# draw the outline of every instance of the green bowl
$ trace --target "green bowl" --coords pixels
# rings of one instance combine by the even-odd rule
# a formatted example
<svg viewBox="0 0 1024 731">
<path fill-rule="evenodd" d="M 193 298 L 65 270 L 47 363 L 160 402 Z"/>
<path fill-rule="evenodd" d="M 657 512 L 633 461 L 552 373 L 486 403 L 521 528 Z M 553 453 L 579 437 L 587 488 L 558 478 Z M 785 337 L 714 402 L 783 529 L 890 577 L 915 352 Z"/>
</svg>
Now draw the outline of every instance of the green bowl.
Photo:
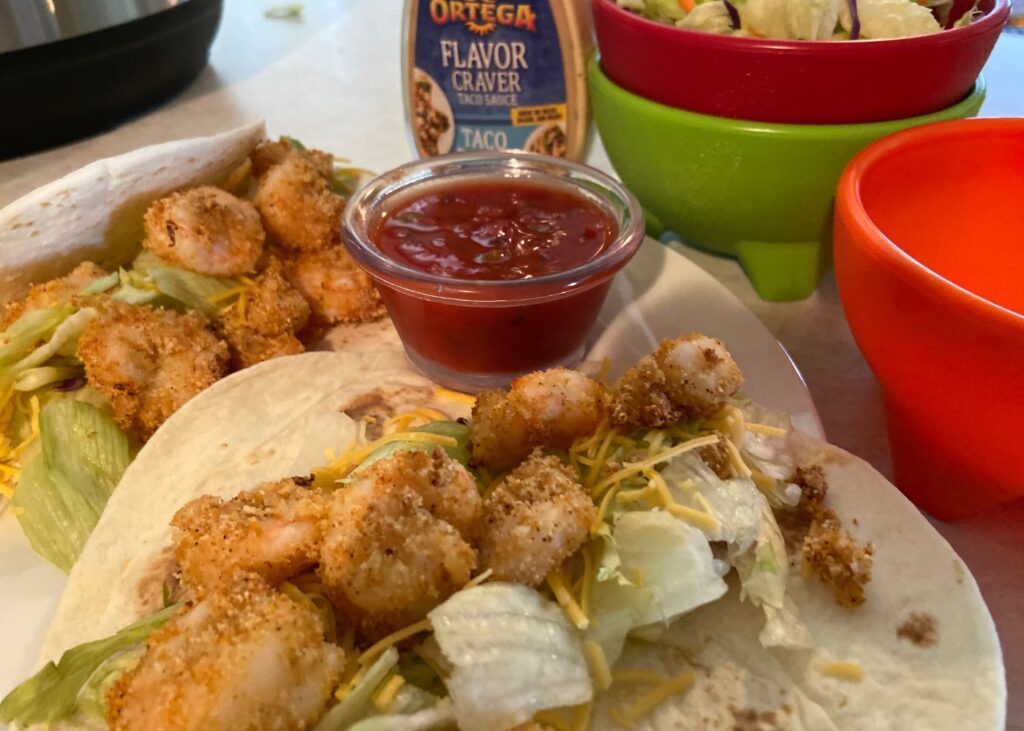
<svg viewBox="0 0 1024 731">
<path fill-rule="evenodd" d="M 588 70 L 592 108 L 603 144 L 618 175 L 644 206 L 650 233 L 656 236 L 671 228 L 686 244 L 739 259 L 759 295 L 766 300 L 799 300 L 812 294 L 831 257 L 832 209 L 836 184 L 845 166 L 857 152 L 881 137 L 912 126 L 977 115 L 985 96 L 985 83 L 980 76 L 972 92 L 959 103 L 932 114 L 886 122 L 839 125 L 800 125 L 754 122 L 703 115 L 659 104 L 628 92 L 607 79 L 595 57 Z"/>
</svg>

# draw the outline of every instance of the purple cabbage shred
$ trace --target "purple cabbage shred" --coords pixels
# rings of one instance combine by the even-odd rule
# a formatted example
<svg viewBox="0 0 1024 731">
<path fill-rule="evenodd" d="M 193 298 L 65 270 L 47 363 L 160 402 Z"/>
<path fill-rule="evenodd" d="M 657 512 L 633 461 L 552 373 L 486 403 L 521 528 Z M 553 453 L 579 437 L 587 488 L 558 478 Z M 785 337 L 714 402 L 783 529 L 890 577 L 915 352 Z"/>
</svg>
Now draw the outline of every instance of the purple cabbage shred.
<svg viewBox="0 0 1024 731">
<path fill-rule="evenodd" d="M 86 378 L 82 376 L 76 376 L 60 382 L 54 387 L 56 391 L 64 392 L 68 392 L 76 390 L 82 387 L 86 384 Z"/>
<path fill-rule="evenodd" d="M 847 2 L 851 16 L 850 40 L 856 40 L 859 38 L 860 30 L 860 23 L 857 4 L 857 0 L 847 0 Z"/>
<path fill-rule="evenodd" d="M 730 17 L 731 26 L 735 30 L 739 30 L 741 23 L 739 14 L 735 6 L 728 0 L 722 0 L 725 7 Z M 848 2 L 855 2 L 855 0 L 848 0 Z"/>
</svg>

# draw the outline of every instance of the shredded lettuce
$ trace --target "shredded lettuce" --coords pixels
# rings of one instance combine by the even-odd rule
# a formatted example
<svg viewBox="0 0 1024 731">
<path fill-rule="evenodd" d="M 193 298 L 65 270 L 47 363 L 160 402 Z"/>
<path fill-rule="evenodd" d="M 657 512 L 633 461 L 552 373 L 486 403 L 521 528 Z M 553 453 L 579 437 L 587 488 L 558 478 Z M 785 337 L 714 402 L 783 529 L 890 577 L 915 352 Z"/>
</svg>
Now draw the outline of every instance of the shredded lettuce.
<svg viewBox="0 0 1024 731">
<path fill-rule="evenodd" d="M 26 311 L 0 336 L 2 343 L 0 347 L 0 370 L 8 366 L 24 358 L 38 343 L 48 340 L 59 325 L 76 310 L 72 306 L 56 306 Z"/>
<path fill-rule="evenodd" d="M 103 293 L 112 289 L 118 285 L 120 281 L 120 273 L 115 271 L 105 276 L 95 280 L 80 291 L 82 295 L 93 295 Z"/>
<path fill-rule="evenodd" d="M 459 728 L 463 731 L 489 731 L 500 728 L 510 728 L 529 720 L 540 710 L 582 704 L 592 699 L 593 687 L 579 633 L 558 606 L 524 585 L 495 582 L 466 589 L 456 593 L 429 614 L 437 642 L 453 669 L 447 684 Z"/>
<path fill-rule="evenodd" d="M 241 286 L 241 280 L 228 278 L 222 279 L 197 273 L 168 263 L 149 251 L 143 251 L 133 262 L 131 271 L 120 270 L 121 285 L 114 297 L 130 304 L 151 304 L 198 310 L 210 316 L 215 315 L 228 302 L 212 302 L 215 296 Z"/>
<path fill-rule="evenodd" d="M 110 417 L 92 404 L 67 398 L 57 398 L 46 404 L 40 414 L 40 449 L 27 462 L 12 503 L 21 509 L 17 517 L 34 550 L 63 570 L 70 570 L 102 512 L 110 495 L 130 461 L 130 451 L 127 439 Z"/>
<path fill-rule="evenodd" d="M 432 729 L 450 727 L 454 721 L 453 708 L 451 703 L 447 698 L 430 707 L 413 712 L 399 713 L 391 713 L 362 720 L 349 727 L 349 731 L 425 731 Z M 408 686 L 403 686 L 396 697 L 396 700 Z"/>
<path fill-rule="evenodd" d="M 727 586 L 714 568 L 714 558 L 707 538 L 697 529 L 665 512 L 655 510 L 623 513 L 605 536 L 605 546 L 595 582 L 591 590 L 592 627 L 588 628 L 587 637 L 601 645 L 608 663 L 613 665 L 621 653 L 627 634 L 639 628 L 658 623 L 665 624 L 684 614 L 725 594 Z"/>
<path fill-rule="evenodd" d="M 41 366 L 54 356 L 74 356 L 79 338 L 90 320 L 96 316 L 96 311 L 91 308 L 84 308 L 70 315 L 60 323 L 46 342 L 35 349 L 30 353 L 10 367 L 10 373 L 19 374 L 28 369 Z"/>
<path fill-rule="evenodd" d="M 397 650 L 390 646 L 370 667 L 362 678 L 337 705 L 330 709 L 315 727 L 313 731 L 342 731 L 364 717 L 370 712 L 372 695 L 398 663 L 399 657 Z"/>
<path fill-rule="evenodd" d="M 68 366 L 54 366 L 50 365 L 31 368 L 20 373 L 14 385 L 15 390 L 23 392 L 30 392 L 57 383 L 81 376 L 83 372 L 82 367 Z"/>
<path fill-rule="evenodd" d="M 741 581 L 741 596 L 749 600 L 765 612 L 766 622 L 759 638 L 764 647 L 778 646 L 796 649 L 812 647 L 814 643 L 809 631 L 798 618 L 795 605 L 786 595 L 786 584 L 788 577 L 788 557 L 784 540 L 767 500 L 763 499 L 757 537 L 753 545 L 743 552 L 730 554 L 731 563 L 735 566 Z"/>
<path fill-rule="evenodd" d="M 80 697 L 83 689 L 98 670 L 119 653 L 129 650 L 146 640 L 151 633 L 163 625 L 178 609 L 178 605 L 172 605 L 122 630 L 110 637 L 79 645 L 65 652 L 57 663 L 49 662 L 35 675 L 10 692 L 0 703 L 0 723 L 17 723 L 22 726 L 66 720 L 73 717 L 80 709 Z M 111 682 L 104 672 L 104 680 Z"/>
</svg>

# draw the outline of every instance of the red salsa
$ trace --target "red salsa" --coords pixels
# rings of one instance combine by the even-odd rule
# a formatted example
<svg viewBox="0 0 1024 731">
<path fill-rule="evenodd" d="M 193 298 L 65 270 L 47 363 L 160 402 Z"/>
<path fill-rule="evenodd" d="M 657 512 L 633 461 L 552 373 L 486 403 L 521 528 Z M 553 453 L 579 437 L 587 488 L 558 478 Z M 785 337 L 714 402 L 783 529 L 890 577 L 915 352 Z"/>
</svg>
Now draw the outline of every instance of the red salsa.
<svg viewBox="0 0 1024 731">
<path fill-rule="evenodd" d="M 503 181 L 499 182 L 467 182 L 443 187 L 437 186 L 419 196 L 400 203 L 379 219 L 370 236 L 380 251 L 395 262 L 439 276 L 486 281 L 527 279 L 567 271 L 594 259 L 613 242 L 617 233 L 615 224 L 608 212 L 579 194 L 566 190 L 533 183 Z"/>
</svg>

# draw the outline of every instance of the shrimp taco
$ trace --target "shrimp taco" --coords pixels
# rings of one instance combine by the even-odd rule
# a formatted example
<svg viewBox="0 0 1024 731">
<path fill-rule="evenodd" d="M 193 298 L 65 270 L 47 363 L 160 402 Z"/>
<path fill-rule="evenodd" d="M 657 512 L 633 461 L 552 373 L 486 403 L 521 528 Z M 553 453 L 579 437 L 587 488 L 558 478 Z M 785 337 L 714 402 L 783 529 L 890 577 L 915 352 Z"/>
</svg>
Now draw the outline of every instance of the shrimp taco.
<svg viewBox="0 0 1024 731">
<path fill-rule="evenodd" d="M 370 279 L 350 260 L 341 243 L 340 215 L 362 172 L 289 138 L 267 141 L 261 123 L 211 137 L 166 143 L 93 164 L 29 194 L 0 211 L 0 303 L 6 307 L 0 327 L 0 510 L 10 501 L 34 550 L 63 570 L 69 570 L 134 453 L 187 401 L 230 373 L 278 356 L 301 353 L 340 323 L 363 323 L 383 318 L 384 310 Z"/>
<path fill-rule="evenodd" d="M 40 656 L 41 670 L 0 703 L 0 719 L 24 727 L 140 729 L 520 729 L 999 729 L 1004 721 L 1005 685 L 994 626 L 970 574 L 945 542 L 891 485 L 859 459 L 794 430 L 785 415 L 767 411 L 741 395 L 742 375 L 721 341 L 695 333 L 667 341 L 612 381 L 561 368 L 522 376 L 508 390 L 483 392 L 474 400 L 439 390 L 405 368 L 398 352 L 296 355 L 267 362 L 213 385 L 167 420 L 128 469 L 74 569 Z"/>
</svg>

